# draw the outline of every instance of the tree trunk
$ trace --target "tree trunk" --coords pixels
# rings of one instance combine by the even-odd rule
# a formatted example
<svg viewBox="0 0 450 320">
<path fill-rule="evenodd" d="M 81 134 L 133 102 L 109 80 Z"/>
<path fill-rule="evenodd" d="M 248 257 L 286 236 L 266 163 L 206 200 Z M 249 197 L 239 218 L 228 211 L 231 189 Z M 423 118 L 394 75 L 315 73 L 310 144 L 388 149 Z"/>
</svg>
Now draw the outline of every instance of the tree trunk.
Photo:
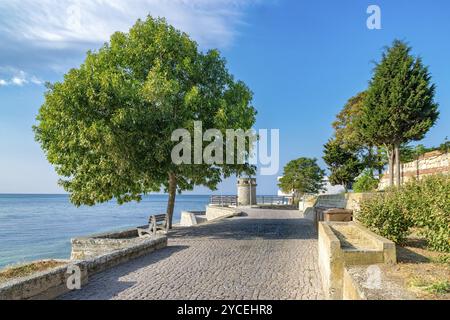
<svg viewBox="0 0 450 320">
<path fill-rule="evenodd" d="M 368 156 L 369 162 L 368 164 L 371 175 L 373 176 L 374 171 L 375 161 L 373 153 L 373 148 L 374 147 L 370 146 L 368 148 Z"/>
<path fill-rule="evenodd" d="M 167 228 L 172 230 L 173 216 L 174 208 L 176 196 L 177 186 L 177 181 L 176 176 L 174 173 L 170 173 L 169 176 L 169 186 L 168 190 L 169 192 L 169 196 L 167 210 L 167 218 L 168 224 Z"/>
<path fill-rule="evenodd" d="M 383 169 L 384 168 L 380 167 L 380 163 L 382 162 L 382 156 L 381 151 L 379 147 L 377 147 L 377 159 L 378 173 L 378 177 L 381 177 L 383 173 Z"/>
<path fill-rule="evenodd" d="M 394 184 L 394 158 L 395 160 L 394 148 L 390 149 L 387 149 L 389 162 L 389 185 L 392 187 Z"/>
<path fill-rule="evenodd" d="M 395 163 L 396 171 L 395 175 L 396 179 L 396 184 L 399 188 L 401 185 L 401 166 L 400 151 L 400 147 L 399 145 L 395 145 Z"/>
</svg>

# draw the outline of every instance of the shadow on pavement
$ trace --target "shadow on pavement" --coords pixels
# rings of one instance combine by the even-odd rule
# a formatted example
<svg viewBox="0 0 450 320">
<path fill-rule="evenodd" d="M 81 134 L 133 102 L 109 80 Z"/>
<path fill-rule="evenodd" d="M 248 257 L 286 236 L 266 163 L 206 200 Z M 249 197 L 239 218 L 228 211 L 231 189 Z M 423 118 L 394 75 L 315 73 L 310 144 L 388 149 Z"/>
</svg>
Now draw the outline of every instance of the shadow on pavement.
<svg viewBox="0 0 450 320">
<path fill-rule="evenodd" d="M 115 267 L 95 275 L 89 277 L 90 279 L 98 281 L 89 281 L 85 286 L 80 289 L 83 291 L 83 299 L 88 300 L 108 300 L 113 298 L 122 292 L 128 289 L 136 284 L 136 281 L 120 281 L 120 278 L 139 270 L 139 269 L 147 267 L 164 259 L 168 258 L 173 254 L 188 248 L 188 246 L 168 246 L 168 247 L 155 251 L 150 254 L 131 260 L 132 264 L 126 262 Z M 77 291 L 73 291 L 58 298 L 58 300 L 68 300 L 77 299 Z"/>
<path fill-rule="evenodd" d="M 192 238 L 228 239 L 238 239 L 242 240 L 257 239 L 285 240 L 288 239 L 317 239 L 317 233 L 311 221 L 303 219 L 277 219 L 265 218 L 267 219 L 245 217 L 247 218 L 234 218 L 222 220 L 214 223 L 210 223 L 193 227 L 183 227 L 177 228 L 169 232 L 169 239 Z"/>
</svg>

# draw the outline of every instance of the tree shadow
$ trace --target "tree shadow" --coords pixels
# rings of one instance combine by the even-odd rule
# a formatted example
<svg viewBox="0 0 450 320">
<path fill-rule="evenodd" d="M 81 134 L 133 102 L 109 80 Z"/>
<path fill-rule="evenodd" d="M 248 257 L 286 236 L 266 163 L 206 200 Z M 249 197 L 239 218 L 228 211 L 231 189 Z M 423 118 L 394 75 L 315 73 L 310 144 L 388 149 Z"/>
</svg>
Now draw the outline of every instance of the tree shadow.
<svg viewBox="0 0 450 320">
<path fill-rule="evenodd" d="M 426 249 L 426 241 L 421 239 L 408 239 L 408 240 L 405 246 L 397 246 L 397 256 L 399 262 L 408 263 L 427 263 L 432 262 L 430 258 L 417 252 L 421 249 Z"/>
<path fill-rule="evenodd" d="M 283 240 L 294 239 L 317 239 L 317 232 L 313 224 L 310 220 L 300 218 L 296 219 L 270 218 L 252 218 L 246 217 L 245 219 L 237 218 L 233 218 L 191 227 L 179 227 L 174 229 L 169 232 L 169 239 L 178 240 L 185 238 L 197 238 L 246 240 L 257 239 Z"/>
<path fill-rule="evenodd" d="M 178 252 L 188 248 L 188 246 L 175 245 L 163 248 L 146 255 L 136 258 L 94 275 L 90 276 L 87 284 L 79 290 L 70 292 L 59 297 L 58 300 L 108 300 L 113 298 L 122 292 L 134 286 L 138 281 L 121 281 L 120 278 L 165 259 Z"/>
</svg>

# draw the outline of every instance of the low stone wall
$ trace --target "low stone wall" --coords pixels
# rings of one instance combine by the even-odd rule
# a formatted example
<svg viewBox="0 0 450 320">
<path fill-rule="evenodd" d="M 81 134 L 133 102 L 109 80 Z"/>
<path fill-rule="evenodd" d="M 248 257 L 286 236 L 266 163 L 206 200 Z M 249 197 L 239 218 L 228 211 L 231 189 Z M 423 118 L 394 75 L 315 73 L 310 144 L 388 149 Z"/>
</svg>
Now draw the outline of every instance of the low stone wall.
<svg viewBox="0 0 450 320">
<path fill-rule="evenodd" d="M 321 213 L 328 208 L 333 208 L 344 209 L 353 211 L 353 216 L 356 217 L 358 212 L 360 209 L 361 203 L 375 196 L 377 193 L 348 193 L 344 194 L 326 195 L 322 195 L 315 197 L 310 197 L 299 207 L 303 209 L 304 218 L 308 219 L 314 222 L 316 226 L 319 221 L 324 221 L 318 215 L 323 216 L 319 213 Z"/>
<path fill-rule="evenodd" d="M 372 265 L 368 266 L 350 266 L 344 268 L 343 285 L 343 300 L 410 300 L 415 299 L 415 296 L 410 292 L 406 290 L 402 280 L 387 276 L 382 265 Z"/>
<path fill-rule="evenodd" d="M 144 240 L 137 244 L 132 245 L 126 248 L 115 251 L 96 257 L 86 260 L 81 262 L 85 264 L 88 274 L 91 275 L 100 272 L 120 264 L 150 253 L 156 250 L 161 249 L 167 246 L 167 236 L 163 235 L 153 237 L 144 237 Z"/>
<path fill-rule="evenodd" d="M 228 218 L 238 216 L 242 214 L 242 212 L 239 208 L 229 207 L 224 207 L 212 205 L 208 205 L 206 209 L 206 217 L 208 221 L 212 221 L 220 219 Z"/>
<path fill-rule="evenodd" d="M 345 195 L 346 194 L 337 194 L 335 195 L 322 195 L 318 196 L 316 201 L 314 205 L 314 207 L 338 208 L 346 208 L 347 201 Z"/>
<path fill-rule="evenodd" d="M 396 251 L 394 243 L 373 233 L 357 223 L 353 222 L 319 222 L 319 237 L 318 241 L 319 253 L 319 269 L 321 274 L 324 292 L 326 297 L 330 299 L 343 299 L 343 286 L 344 268 L 347 266 L 360 265 L 368 265 L 380 263 L 396 263 Z"/>
<path fill-rule="evenodd" d="M 188 227 L 198 225 L 207 222 L 206 211 L 182 211 L 181 216 L 180 224 L 179 225 L 183 227 Z"/>
<path fill-rule="evenodd" d="M 68 292 L 67 285 L 67 281 L 70 275 L 67 271 L 69 265 L 73 265 L 79 267 L 81 272 L 81 284 L 83 285 L 87 283 L 88 276 L 86 266 L 80 262 L 72 262 L 67 259 L 66 264 L 46 271 L 36 273 L 26 277 L 15 279 L 0 285 L 0 300 L 25 300 L 32 299 L 36 300 L 51 299 Z"/>
<path fill-rule="evenodd" d="M 68 273 L 68 267 L 73 266 L 78 267 L 81 272 L 81 282 L 82 286 L 88 283 L 89 276 L 128 261 L 147 254 L 167 246 L 167 236 L 159 236 L 155 238 L 143 238 L 140 243 L 131 244 L 125 248 L 111 252 L 85 260 L 79 260 L 67 261 L 67 265 L 59 267 L 46 271 L 34 274 L 28 277 L 20 278 L 0 285 L 0 300 L 20 300 L 53 299 L 61 295 L 70 291 L 67 286 L 67 280 L 72 275 Z"/>
<path fill-rule="evenodd" d="M 142 243 L 145 238 L 139 238 L 137 228 L 133 228 L 120 231 L 97 234 L 84 237 L 76 238 L 71 240 L 71 245 L 72 249 L 71 254 L 71 260 L 78 260 L 87 259 L 105 254 L 113 251 L 122 249 Z"/>
</svg>

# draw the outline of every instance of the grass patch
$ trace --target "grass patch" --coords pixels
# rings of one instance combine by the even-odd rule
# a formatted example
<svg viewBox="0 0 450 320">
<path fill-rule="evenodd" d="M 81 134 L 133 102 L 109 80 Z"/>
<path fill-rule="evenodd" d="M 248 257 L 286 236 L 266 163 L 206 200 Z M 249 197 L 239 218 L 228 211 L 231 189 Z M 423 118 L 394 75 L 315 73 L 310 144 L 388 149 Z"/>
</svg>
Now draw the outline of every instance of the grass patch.
<svg viewBox="0 0 450 320">
<path fill-rule="evenodd" d="M 48 270 L 66 264 L 63 262 L 52 260 L 46 261 L 40 261 L 23 265 L 9 267 L 3 270 L 0 270 L 0 283 L 6 282 L 14 279 L 29 276 L 35 273 Z"/>
<path fill-rule="evenodd" d="M 433 294 L 445 294 L 450 293 L 450 282 L 446 281 L 439 281 L 432 284 L 426 288 L 427 291 Z"/>
</svg>

